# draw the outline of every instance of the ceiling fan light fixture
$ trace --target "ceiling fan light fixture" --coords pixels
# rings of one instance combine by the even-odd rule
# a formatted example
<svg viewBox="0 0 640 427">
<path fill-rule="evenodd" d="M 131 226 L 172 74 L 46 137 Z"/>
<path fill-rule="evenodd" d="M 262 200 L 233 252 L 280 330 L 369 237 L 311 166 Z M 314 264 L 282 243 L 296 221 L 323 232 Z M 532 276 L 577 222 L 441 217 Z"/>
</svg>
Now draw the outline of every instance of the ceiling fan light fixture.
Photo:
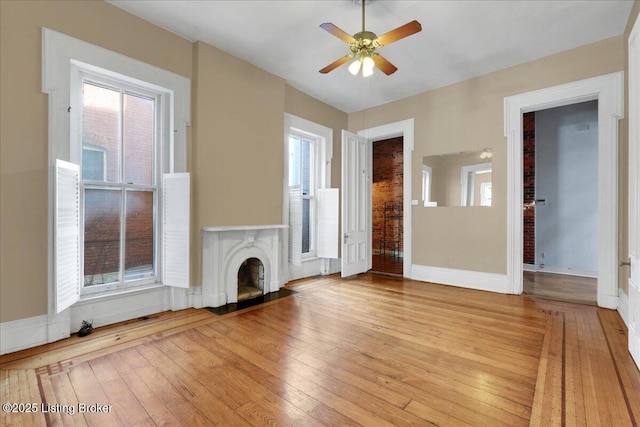
<svg viewBox="0 0 640 427">
<path fill-rule="evenodd" d="M 362 61 L 361 57 L 357 57 L 349 66 L 348 68 L 349 72 L 353 75 L 357 75 L 361 67 Z"/>
<path fill-rule="evenodd" d="M 480 158 L 483 159 L 491 159 L 493 155 L 491 149 L 486 149 L 481 153 Z"/>
<path fill-rule="evenodd" d="M 350 45 L 351 54 L 342 57 L 320 70 L 320 73 L 325 74 L 335 69 L 346 62 L 355 57 L 354 61 L 348 67 L 349 72 L 354 76 L 358 74 L 361 68 L 363 77 L 372 76 L 374 67 L 378 67 L 384 74 L 388 75 L 392 74 L 398 69 L 387 60 L 375 51 L 380 47 L 385 46 L 418 32 L 422 29 L 420 23 L 415 20 L 386 33 L 379 37 L 374 33 L 365 29 L 365 3 L 372 0 L 351 0 L 362 4 L 362 30 L 352 36 L 331 23 L 327 22 L 320 25 L 321 28 Z M 371 57 L 375 55 L 375 59 Z"/>
<path fill-rule="evenodd" d="M 363 60 L 362 61 L 362 71 L 363 77 L 367 77 L 372 75 L 375 64 L 373 60 L 370 56 L 365 56 Z"/>
</svg>

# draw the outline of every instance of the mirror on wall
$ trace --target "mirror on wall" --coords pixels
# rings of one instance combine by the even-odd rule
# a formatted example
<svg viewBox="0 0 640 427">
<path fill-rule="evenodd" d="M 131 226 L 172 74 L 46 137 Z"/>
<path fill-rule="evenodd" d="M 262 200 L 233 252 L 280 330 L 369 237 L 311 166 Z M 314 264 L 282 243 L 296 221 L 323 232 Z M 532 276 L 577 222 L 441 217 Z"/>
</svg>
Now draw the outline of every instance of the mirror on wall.
<svg viewBox="0 0 640 427">
<path fill-rule="evenodd" d="M 454 153 L 424 157 L 422 169 L 422 205 L 426 207 L 459 206 L 492 206 L 492 152 L 490 148 L 478 151 Z"/>
</svg>

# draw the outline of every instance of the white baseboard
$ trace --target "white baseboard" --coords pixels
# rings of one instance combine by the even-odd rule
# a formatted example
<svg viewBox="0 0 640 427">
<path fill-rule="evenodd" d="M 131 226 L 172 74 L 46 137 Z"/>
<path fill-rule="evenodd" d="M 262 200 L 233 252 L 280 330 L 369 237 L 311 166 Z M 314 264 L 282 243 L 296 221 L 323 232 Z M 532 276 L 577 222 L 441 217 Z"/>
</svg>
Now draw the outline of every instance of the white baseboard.
<svg viewBox="0 0 640 427">
<path fill-rule="evenodd" d="M 523 264 L 523 269 L 524 271 L 556 274 L 560 274 L 583 277 L 597 278 L 598 276 L 597 271 L 583 270 L 570 268 L 547 266 L 543 266 L 528 264 Z"/>
<path fill-rule="evenodd" d="M 330 259 L 329 262 L 329 271 L 324 274 L 328 275 L 337 273 L 341 272 L 341 260 L 342 259 L 339 258 L 335 259 Z"/>
<path fill-rule="evenodd" d="M 322 274 L 325 267 L 325 259 L 319 258 L 313 258 L 311 259 L 303 259 L 300 265 L 298 266 L 290 264 L 288 266 L 289 274 L 288 276 L 290 281 Z"/>
<path fill-rule="evenodd" d="M 626 326 L 629 327 L 628 318 L 628 297 L 625 291 L 621 287 L 618 290 L 618 299 L 617 310 Z"/>
<path fill-rule="evenodd" d="M 455 286 L 479 290 L 501 293 L 508 293 L 507 276 L 503 274 L 490 273 L 426 266 L 413 264 L 411 278 L 415 280 Z"/>
<path fill-rule="evenodd" d="M 48 343 L 47 314 L 33 317 L 0 323 L 0 354 L 5 354 Z"/>
<path fill-rule="evenodd" d="M 327 275 L 342 271 L 341 270 L 341 263 L 340 259 L 315 258 L 313 259 L 303 260 L 300 266 L 288 265 L 288 279 L 289 281 L 320 275 Z M 285 282 L 281 285 L 284 286 Z"/>
<path fill-rule="evenodd" d="M 100 298 L 81 300 L 73 305 L 70 309 L 70 332 L 77 332 L 81 326 L 83 320 L 91 320 L 95 328 L 165 311 L 170 309 L 170 287 L 161 286 L 159 287 L 138 292 L 127 293 Z"/>
<path fill-rule="evenodd" d="M 0 323 L 0 354 L 5 354 L 57 341 L 69 337 L 71 333 L 79 330 L 83 320 L 91 320 L 94 327 L 103 326 L 157 313 L 171 309 L 170 288 L 163 286 L 147 290 L 79 301 L 70 308 L 55 316 L 42 315 L 8 322 Z"/>
<path fill-rule="evenodd" d="M 597 293 L 597 305 L 600 307 L 615 310 L 619 307 L 619 296 L 615 295 L 610 295 L 602 293 Z"/>
</svg>

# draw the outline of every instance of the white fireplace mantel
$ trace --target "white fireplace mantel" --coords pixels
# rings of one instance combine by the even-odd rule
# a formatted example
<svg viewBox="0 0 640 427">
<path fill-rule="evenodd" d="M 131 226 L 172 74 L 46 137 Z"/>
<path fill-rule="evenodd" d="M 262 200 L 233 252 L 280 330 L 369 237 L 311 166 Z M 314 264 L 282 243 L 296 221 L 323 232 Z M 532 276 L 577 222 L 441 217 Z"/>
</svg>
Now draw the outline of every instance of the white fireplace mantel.
<svg viewBox="0 0 640 427">
<path fill-rule="evenodd" d="M 265 281 L 264 294 L 277 291 L 286 284 L 285 277 L 287 261 L 284 257 L 288 225 L 248 225 L 246 226 L 219 226 L 202 228 L 202 295 L 204 307 L 217 307 L 237 302 L 237 276 L 240 266 L 244 260 L 251 258 L 258 258 L 264 266 Z"/>
</svg>

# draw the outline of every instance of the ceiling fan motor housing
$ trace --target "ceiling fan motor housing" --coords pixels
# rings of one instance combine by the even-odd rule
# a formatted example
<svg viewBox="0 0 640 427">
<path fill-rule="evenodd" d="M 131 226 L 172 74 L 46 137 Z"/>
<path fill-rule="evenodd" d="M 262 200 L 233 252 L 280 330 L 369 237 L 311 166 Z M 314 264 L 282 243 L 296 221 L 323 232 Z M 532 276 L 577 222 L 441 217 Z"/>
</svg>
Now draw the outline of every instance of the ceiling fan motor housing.
<svg viewBox="0 0 640 427">
<path fill-rule="evenodd" d="M 377 36 L 375 33 L 368 31 L 364 31 L 357 33 L 353 36 L 356 40 L 356 42 L 350 44 L 350 49 L 354 54 L 358 54 L 364 51 L 369 54 L 373 53 L 379 46 L 377 42 Z"/>
</svg>

